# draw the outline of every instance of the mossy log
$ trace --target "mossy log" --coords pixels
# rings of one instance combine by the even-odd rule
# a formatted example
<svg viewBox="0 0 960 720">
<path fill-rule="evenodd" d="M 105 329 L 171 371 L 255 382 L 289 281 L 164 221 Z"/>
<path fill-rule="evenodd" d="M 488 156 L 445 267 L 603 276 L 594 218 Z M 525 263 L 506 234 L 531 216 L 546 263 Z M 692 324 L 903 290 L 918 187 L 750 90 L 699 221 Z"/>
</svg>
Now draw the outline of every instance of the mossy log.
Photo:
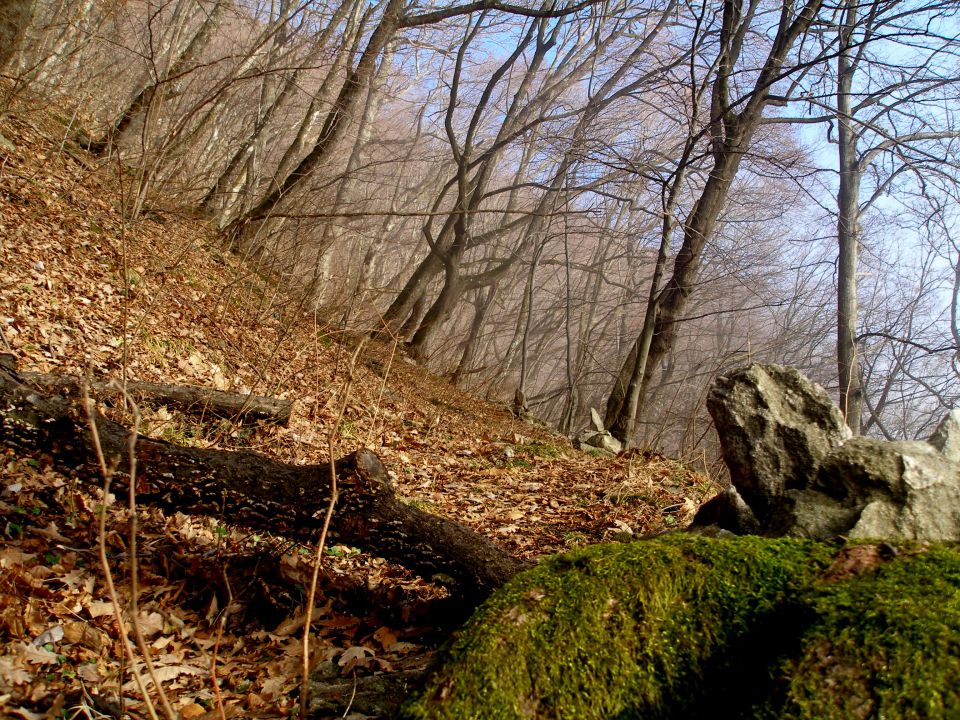
<svg viewBox="0 0 960 720">
<path fill-rule="evenodd" d="M 789 718 L 808 720 L 847 720 L 851 718 L 960 718 L 960 550 L 954 545 L 893 548 L 887 545 L 832 546 L 804 540 L 749 537 L 723 540 L 677 535 L 629 544 L 594 546 L 553 558 L 520 575 L 490 598 L 452 641 L 427 685 L 398 714 L 405 719 L 504 720 L 546 718 L 596 719 Z"/>
<path fill-rule="evenodd" d="M 129 484 L 129 446 L 135 446 L 137 500 L 170 511 L 213 516 L 233 524 L 307 541 L 315 540 L 330 498 L 330 468 L 328 464 L 301 466 L 282 463 L 255 452 L 184 447 L 141 436 L 136 437 L 126 428 L 96 414 L 96 424 L 104 455 L 117 469 L 112 491 L 123 495 Z M 425 512 L 404 502 L 396 495 L 381 461 L 369 450 L 360 450 L 336 461 L 334 470 L 339 482 L 339 497 L 330 529 L 333 540 L 360 547 L 405 566 L 429 579 L 439 579 L 471 607 L 526 566 L 484 537 L 459 524 Z M 98 481 L 97 464 L 86 415 L 78 405 L 58 396 L 42 395 L 24 383 L 14 371 L 0 363 L 0 443 L 21 456 L 43 456 L 59 468 Z"/>
<path fill-rule="evenodd" d="M 289 399 L 258 396 L 248 393 L 236 393 L 195 386 L 141 382 L 127 382 L 126 390 L 132 397 L 146 399 L 172 405 L 185 412 L 196 414 L 208 414 L 227 419 L 249 418 L 284 425 L 289 423 L 293 403 Z M 80 379 L 71 376 L 54 374 L 25 372 L 19 375 L 23 380 L 47 393 L 65 393 L 74 394 L 80 389 Z M 117 396 L 120 392 L 114 383 L 98 381 L 90 384 L 90 392 L 97 396 Z"/>
</svg>

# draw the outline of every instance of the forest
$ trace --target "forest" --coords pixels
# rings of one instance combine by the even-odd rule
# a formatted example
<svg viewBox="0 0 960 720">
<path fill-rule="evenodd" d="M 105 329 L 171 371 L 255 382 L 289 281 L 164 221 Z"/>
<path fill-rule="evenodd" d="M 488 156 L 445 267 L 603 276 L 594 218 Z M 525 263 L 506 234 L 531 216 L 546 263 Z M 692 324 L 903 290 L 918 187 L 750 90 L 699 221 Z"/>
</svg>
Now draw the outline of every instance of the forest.
<svg viewBox="0 0 960 720">
<path fill-rule="evenodd" d="M 960 16 L 960 4 L 945 0 L 0 0 L 0 715 L 27 718 L 584 718 L 950 718 L 960 711 Z"/>
<path fill-rule="evenodd" d="M 158 202 L 211 217 L 230 234 L 235 252 L 296 291 L 323 322 L 384 335 L 403 343 L 410 357 L 478 394 L 507 402 L 569 434 L 585 426 L 593 406 L 617 439 L 678 454 L 715 453 L 704 409 L 705 387 L 717 373 L 752 360 L 795 365 L 835 393 L 853 431 L 893 439 L 925 436 L 960 394 L 960 253 L 957 235 L 957 9 L 952 2 L 551 2 L 539 4 L 379 2 L 8 2 L 5 92 L 41 94 L 57 107 L 81 143 L 130 174 L 123 210 L 128 220 L 142 217 Z"/>
</svg>

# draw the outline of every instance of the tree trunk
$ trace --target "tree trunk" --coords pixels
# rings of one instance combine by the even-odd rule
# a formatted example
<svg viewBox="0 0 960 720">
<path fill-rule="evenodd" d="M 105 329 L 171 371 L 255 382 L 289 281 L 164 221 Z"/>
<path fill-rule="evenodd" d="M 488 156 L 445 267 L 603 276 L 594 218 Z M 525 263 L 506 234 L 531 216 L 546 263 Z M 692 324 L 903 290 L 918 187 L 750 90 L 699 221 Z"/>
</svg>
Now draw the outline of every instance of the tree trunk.
<svg viewBox="0 0 960 720">
<path fill-rule="evenodd" d="M 672 350 L 679 322 L 695 285 L 705 244 L 713 234 L 742 160 L 762 119 L 764 110 L 769 103 L 771 86 L 784 76 L 784 63 L 791 48 L 809 28 L 821 6 L 823 0 L 807 0 L 800 10 L 790 3 L 781 7 L 781 21 L 767 57 L 756 78 L 753 88 L 738 114 L 729 94 L 746 33 L 756 5 L 751 3 L 747 17 L 742 17 L 743 5 L 735 1 L 723 3 L 723 22 L 719 38 L 720 50 L 715 77 L 711 84 L 710 115 L 710 132 L 713 166 L 701 193 L 684 223 L 682 244 L 675 259 L 672 275 L 659 297 L 658 307 L 647 309 L 656 311 L 656 319 L 637 398 L 637 408 L 641 404 L 656 368 Z M 643 336 L 634 345 L 638 351 L 642 349 Z"/>
<path fill-rule="evenodd" d="M 183 411 L 198 414 L 210 414 L 220 418 L 234 419 L 244 417 L 285 425 L 289 423 L 293 402 L 287 399 L 257 396 L 246 393 L 227 392 L 201 387 L 143 382 L 128 382 L 125 389 L 131 396 L 140 397 L 173 405 Z M 20 376 L 31 384 L 47 392 L 76 394 L 81 384 L 78 379 L 70 376 L 25 372 Z M 113 383 L 95 382 L 90 385 L 91 391 L 99 395 L 117 395 L 120 391 Z"/>
<path fill-rule="evenodd" d="M 451 382 L 455 385 L 459 385 L 463 375 L 468 372 L 475 356 L 481 329 L 484 323 L 487 313 L 498 290 L 498 283 L 493 283 L 487 290 L 486 294 L 482 297 L 478 298 L 474 316 L 464 347 L 463 352 L 457 366 L 452 375 Z"/>
<path fill-rule="evenodd" d="M 427 343 L 436 331 L 450 316 L 462 296 L 464 288 L 459 271 L 460 256 L 452 251 L 448 254 L 444 277 L 444 283 L 439 294 L 422 319 L 409 343 L 410 354 L 415 358 L 423 359 L 426 354 Z"/>
<path fill-rule="evenodd" d="M 406 326 L 409 319 L 417 314 L 415 308 L 426 302 L 426 290 L 431 281 L 444 267 L 438 254 L 431 251 L 417 267 L 400 292 L 383 315 L 384 330 L 391 335 L 400 331 L 401 340 L 409 337 L 401 330 Z M 412 330 L 417 330 L 415 325 Z"/>
<path fill-rule="evenodd" d="M 685 176 L 685 168 L 694 146 L 693 142 L 688 141 L 679 168 L 668 197 L 662 222 L 661 239 L 655 264 L 642 329 L 620 373 L 608 400 L 606 411 L 605 424 L 613 436 L 627 446 L 633 437 L 637 418 L 644 396 L 649 355 L 659 311 L 659 296 L 671 240 L 675 227 L 674 213 Z"/>
<path fill-rule="evenodd" d="M 839 167 L 838 216 L 837 228 L 838 238 L 838 284 L 837 355 L 839 386 L 839 407 L 853 435 L 859 435 L 861 430 L 862 396 L 856 346 L 857 314 L 857 258 L 859 235 L 859 194 L 861 171 L 857 154 L 857 136 L 853 126 L 851 93 L 856 69 L 852 55 L 851 40 L 856 21 L 856 4 L 847 0 L 844 25 L 841 31 L 841 45 L 837 60 L 838 76 L 837 98 Z"/>
<path fill-rule="evenodd" d="M 135 439 L 137 500 L 163 509 L 218 517 L 226 522 L 303 540 L 315 539 L 330 499 L 330 465 L 288 465 L 251 451 L 232 452 L 179 446 L 140 436 Z M 526 565 L 505 553 L 486 538 L 454 522 L 426 513 L 397 497 L 377 456 L 363 449 L 337 461 L 334 468 L 339 484 L 339 495 L 330 535 L 340 542 L 360 546 L 420 573 L 425 578 L 447 583 L 454 594 L 476 604 Z M 18 455 L 42 455 L 59 468 L 96 481 L 98 466 L 84 412 L 61 397 L 42 396 L 22 382 L 16 373 L 0 367 L 0 442 Z M 129 479 L 131 434 L 127 429 L 96 414 L 97 433 L 109 467 L 115 460 L 118 475 Z M 122 495 L 128 483 L 116 478 L 112 491 Z"/>
<path fill-rule="evenodd" d="M 257 117 L 248 139 L 239 145 L 214 184 L 200 202 L 201 208 L 212 213 L 216 204 L 222 208 L 219 226 L 225 225 L 224 218 L 228 216 L 236 199 L 230 191 L 231 185 L 235 185 L 240 169 L 251 157 L 262 140 L 264 132 L 274 115 L 298 89 L 302 70 L 298 69 L 286 78 L 283 88 L 275 95 L 267 108 Z"/>
<path fill-rule="evenodd" d="M 332 152 L 339 145 L 364 89 L 377 66 L 377 59 L 392 40 L 399 28 L 406 0 L 389 0 L 379 24 L 372 34 L 356 67 L 350 71 L 333 106 L 327 115 L 319 137 L 312 150 L 279 184 L 251 209 L 233 223 L 233 231 L 239 231 L 241 226 L 250 221 L 264 219 L 290 191 L 309 176 Z"/>
<path fill-rule="evenodd" d="M 325 76 L 318 90 L 314 93 L 310 103 L 300 122 L 297 132 L 293 140 L 286 148 L 273 174 L 275 178 L 275 187 L 279 187 L 279 183 L 289 175 L 308 146 L 316 125 L 322 117 L 324 107 L 334 104 L 331 97 L 334 90 L 333 84 L 341 75 L 354 53 L 367 18 L 361 14 L 361 3 L 357 0 L 344 0 L 338 10 L 333 22 L 339 23 L 342 19 L 347 18 L 338 43 L 339 49 L 335 60 Z M 326 29 L 322 38 L 328 34 Z M 328 30 L 335 26 L 331 24 Z"/>
<path fill-rule="evenodd" d="M 91 142 L 89 149 L 94 152 L 103 152 L 115 143 L 118 138 L 132 125 L 134 120 L 148 110 L 152 103 L 156 92 L 167 79 L 175 78 L 186 73 L 189 67 L 206 47 L 229 5 L 228 0 L 217 0 L 213 10 L 202 23 L 184 50 L 170 64 L 162 76 L 157 78 L 155 82 L 141 88 L 116 119 L 113 125 L 97 140 Z"/>
</svg>

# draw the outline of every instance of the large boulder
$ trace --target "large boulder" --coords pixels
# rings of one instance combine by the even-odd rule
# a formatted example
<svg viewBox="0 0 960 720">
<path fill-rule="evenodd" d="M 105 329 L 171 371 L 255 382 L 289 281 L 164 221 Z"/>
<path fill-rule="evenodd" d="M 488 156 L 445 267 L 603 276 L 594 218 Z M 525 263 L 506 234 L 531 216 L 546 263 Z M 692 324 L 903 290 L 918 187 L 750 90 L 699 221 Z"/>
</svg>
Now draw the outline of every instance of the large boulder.
<svg viewBox="0 0 960 720">
<path fill-rule="evenodd" d="M 717 379 L 707 398 L 707 406 L 720 437 L 724 459 L 730 472 L 732 483 L 763 527 L 778 513 L 785 491 L 806 489 L 816 477 L 819 465 L 828 454 L 851 436 L 841 414 L 824 389 L 806 378 L 794 368 L 763 364 L 754 364 Z"/>
<path fill-rule="evenodd" d="M 843 720 L 866 717 L 943 719 L 960 717 L 960 551 L 951 546 L 830 545 L 795 539 L 739 538 L 720 540 L 677 535 L 627 544 L 592 546 L 549 559 L 516 577 L 492 596 L 446 648 L 430 681 L 399 713 L 405 720 L 515 720 L 559 718 L 586 720 L 657 718 L 667 720 L 696 717 L 793 718 L 797 720 Z"/>
<path fill-rule="evenodd" d="M 708 408 L 713 415 L 733 487 L 705 504 L 696 515 L 692 529 L 701 534 L 716 535 L 719 529 L 737 534 L 757 534 L 827 539 L 840 535 L 861 538 L 936 540 L 960 538 L 960 409 L 949 413 L 928 441 L 888 442 L 866 438 L 851 438 L 839 412 L 821 387 L 809 381 L 794 369 L 770 365 L 753 365 L 718 379 L 708 398 Z"/>
</svg>

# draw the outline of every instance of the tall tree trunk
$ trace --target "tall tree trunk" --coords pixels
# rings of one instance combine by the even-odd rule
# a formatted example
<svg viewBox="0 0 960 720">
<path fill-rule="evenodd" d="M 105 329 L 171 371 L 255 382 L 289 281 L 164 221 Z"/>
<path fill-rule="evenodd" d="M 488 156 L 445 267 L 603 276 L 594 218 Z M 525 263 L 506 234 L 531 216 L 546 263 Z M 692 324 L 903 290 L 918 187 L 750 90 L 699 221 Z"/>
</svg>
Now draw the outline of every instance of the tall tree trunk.
<svg viewBox="0 0 960 720">
<path fill-rule="evenodd" d="M 141 87 L 117 117 L 113 125 L 97 140 L 90 144 L 92 150 L 103 151 L 114 144 L 133 123 L 139 117 L 149 109 L 159 88 L 168 80 L 185 74 L 207 45 L 229 6 L 228 0 L 216 0 L 213 10 L 203 21 L 183 51 L 172 60 L 165 72 L 152 83 Z"/>
<path fill-rule="evenodd" d="M 683 241 L 674 263 L 672 275 L 661 293 L 641 384 L 638 402 L 642 402 L 642 397 L 658 365 L 672 349 L 679 323 L 698 276 L 702 252 L 707 241 L 713 234 L 719 216 L 724 206 L 742 158 L 745 143 L 719 155 L 700 196 L 684 225 Z"/>
<path fill-rule="evenodd" d="M 274 172 L 278 188 L 282 179 L 288 177 L 308 146 L 316 126 L 323 116 L 323 109 L 333 104 L 332 94 L 334 90 L 334 83 L 347 66 L 353 55 L 365 22 L 360 13 L 361 5 L 357 0 L 344 0 L 336 17 L 337 23 L 349 14 L 339 45 L 340 49 L 334 62 L 327 72 L 319 89 L 315 92 L 307 109 L 302 118 L 294 140 L 287 146 Z"/>
<path fill-rule="evenodd" d="M 440 292 L 418 326 L 408 345 L 409 350 L 412 356 L 422 360 L 426 354 L 427 343 L 439 327 L 447 320 L 458 303 L 465 289 L 459 272 L 460 254 L 454 250 L 450 252 L 445 260 L 444 282 Z"/>
<path fill-rule="evenodd" d="M 666 221 L 654 268 L 642 329 L 634 344 L 608 400 L 606 411 L 605 424 L 613 436 L 627 446 L 633 436 L 637 414 L 639 409 L 642 382 L 645 375 L 658 312 L 662 278 L 665 270 L 671 235 L 673 230 L 673 222 Z M 626 369 L 631 370 L 625 381 L 623 376 Z"/>
<path fill-rule="evenodd" d="M 229 215 L 231 207 L 236 200 L 229 191 L 232 184 L 236 182 L 240 169 L 249 159 L 263 141 L 264 132 L 276 113 L 298 89 L 303 70 L 298 69 L 286 78 L 280 91 L 274 94 L 265 110 L 260 112 L 246 141 L 239 144 L 215 183 L 202 199 L 199 205 L 205 210 L 212 211 L 216 205 L 221 205 L 220 220 L 221 227 L 227 223 L 223 222 Z"/>
<path fill-rule="evenodd" d="M 534 300 L 534 282 L 541 255 L 546 244 L 542 240 L 536 244 L 525 285 L 523 300 L 518 325 L 518 348 L 520 361 L 518 385 L 516 392 L 518 403 L 525 407 L 528 390 L 527 384 L 529 374 L 528 351 Z M 510 360 L 509 351 L 505 363 L 509 368 Z"/>
<path fill-rule="evenodd" d="M 426 303 L 426 295 L 427 289 L 434 277 L 443 270 L 443 264 L 438 253 L 430 252 L 419 264 L 386 311 L 383 316 L 384 330 L 390 334 L 397 334 L 400 339 L 405 341 L 416 329 L 420 321 L 410 329 L 410 319 L 416 315 L 415 308 Z M 438 241 L 442 241 L 443 237 L 442 233 Z"/>
<path fill-rule="evenodd" d="M 359 122 L 356 136 L 346 166 L 343 178 L 339 184 L 333 202 L 329 205 L 334 214 L 348 199 L 355 185 L 353 176 L 360 166 L 363 151 L 370 140 L 373 128 L 373 120 L 379 112 L 383 99 L 383 94 L 379 91 L 377 86 L 383 72 L 391 66 L 392 50 L 388 47 L 384 52 L 378 71 L 370 75 L 364 106 Z M 324 292 L 325 286 L 330 277 L 329 270 L 322 261 L 337 238 L 334 230 L 335 222 L 332 218 L 325 225 L 320 239 L 315 249 L 316 257 L 313 276 L 306 290 L 307 294 L 315 299 L 318 307 L 331 297 Z"/>
<path fill-rule="evenodd" d="M 792 3 L 782 5 L 780 23 L 768 55 L 740 111 L 729 95 L 739 57 L 758 3 L 750 2 L 745 13 L 742 3 L 732 0 L 724 4 L 722 26 L 719 39 L 721 46 L 715 78 L 711 84 L 710 125 L 712 168 L 702 191 L 684 224 L 682 244 L 675 259 L 672 274 L 659 298 L 659 304 L 636 404 L 641 405 L 654 373 L 661 362 L 673 349 L 679 323 L 698 276 L 703 249 L 713 234 L 742 160 L 762 119 L 764 110 L 769 103 L 771 86 L 784 75 L 784 64 L 792 47 L 809 28 L 822 4 L 822 0 L 808 0 L 797 13 Z"/>
<path fill-rule="evenodd" d="M 616 383 L 610 394 L 606 408 L 605 425 L 613 435 L 626 446 L 632 439 L 645 388 L 643 381 L 647 374 L 648 361 L 658 315 L 662 280 L 666 266 L 670 243 L 676 226 L 675 213 L 686 175 L 687 166 L 696 143 L 689 135 L 677 171 L 674 176 L 663 210 L 661 237 L 649 291 L 642 329 L 621 369 Z M 691 127 L 695 125 L 699 114 L 695 108 Z"/>
<path fill-rule="evenodd" d="M 862 173 L 857 155 L 857 136 L 853 125 L 851 92 L 856 69 L 851 43 L 857 15 L 857 5 L 851 0 L 846 0 L 837 64 L 838 72 L 837 100 L 839 139 L 839 179 L 837 231 L 838 237 L 838 279 L 837 356 L 839 387 L 839 406 L 849 428 L 856 435 L 860 434 L 863 398 L 857 356 L 856 338 L 857 324 L 857 260 L 859 236 L 859 192 Z"/>
</svg>

